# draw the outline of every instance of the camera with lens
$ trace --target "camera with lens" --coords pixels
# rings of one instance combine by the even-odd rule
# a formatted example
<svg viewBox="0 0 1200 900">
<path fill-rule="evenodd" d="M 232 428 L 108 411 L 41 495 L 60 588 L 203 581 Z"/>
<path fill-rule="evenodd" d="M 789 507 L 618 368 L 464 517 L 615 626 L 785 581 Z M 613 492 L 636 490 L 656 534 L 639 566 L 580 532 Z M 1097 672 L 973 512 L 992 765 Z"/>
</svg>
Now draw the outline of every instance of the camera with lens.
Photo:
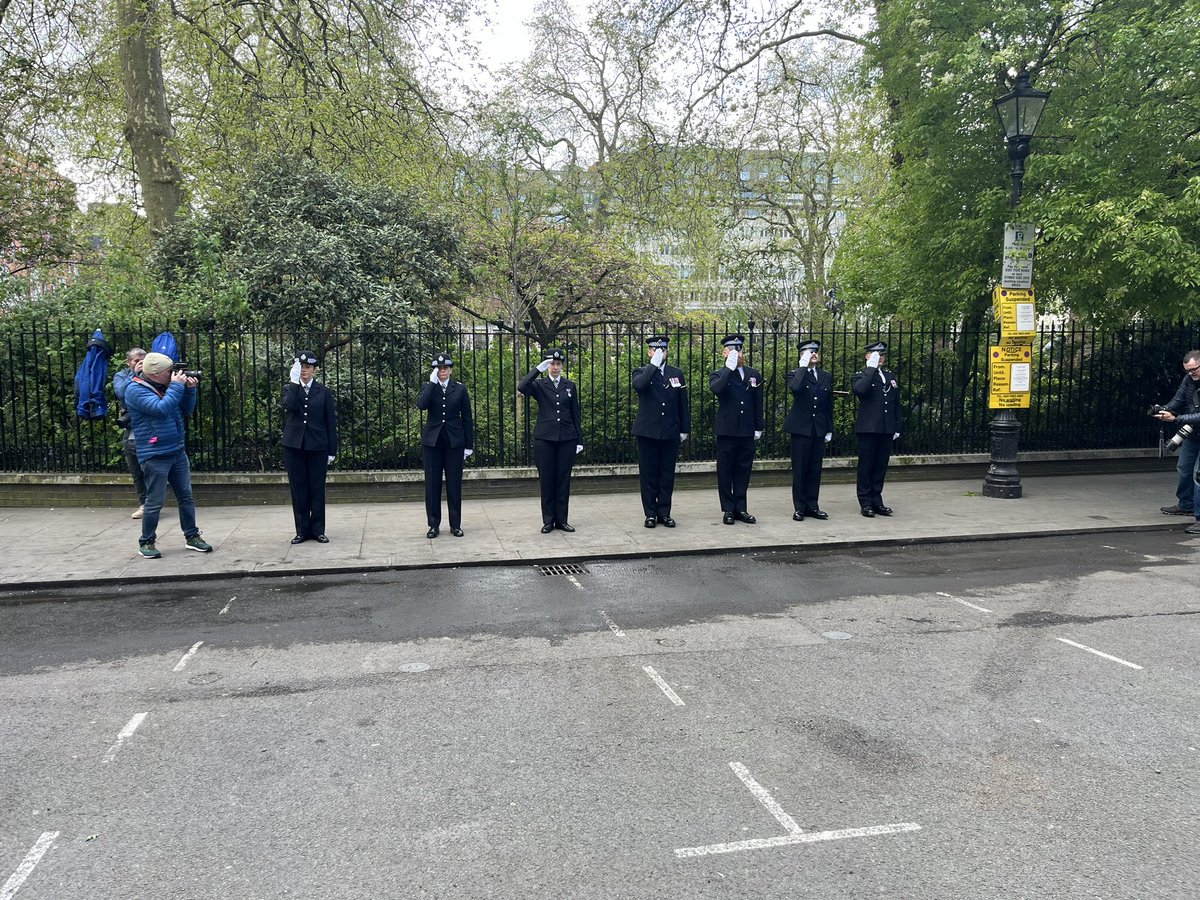
<svg viewBox="0 0 1200 900">
<path fill-rule="evenodd" d="M 1166 449 L 1171 453 L 1177 452 L 1186 438 L 1192 434 L 1194 429 L 1192 425 L 1183 424 L 1176 433 L 1166 444 Z"/>
<path fill-rule="evenodd" d="M 1148 415 L 1154 417 L 1168 410 L 1165 406 L 1158 404 L 1153 404 L 1149 409 Z"/>
<path fill-rule="evenodd" d="M 175 372 L 181 372 L 185 377 L 198 379 L 203 375 L 202 370 L 196 369 L 189 369 L 187 362 L 181 362 L 173 364 L 172 369 Z"/>
</svg>

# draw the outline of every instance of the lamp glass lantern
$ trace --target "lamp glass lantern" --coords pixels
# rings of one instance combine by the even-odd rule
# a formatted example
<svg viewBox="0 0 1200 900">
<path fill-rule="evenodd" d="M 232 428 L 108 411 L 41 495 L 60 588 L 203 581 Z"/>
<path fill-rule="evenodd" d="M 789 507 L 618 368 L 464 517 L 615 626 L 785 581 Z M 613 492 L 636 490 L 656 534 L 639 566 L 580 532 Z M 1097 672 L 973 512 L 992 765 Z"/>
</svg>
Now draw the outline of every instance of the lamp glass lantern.
<svg viewBox="0 0 1200 900">
<path fill-rule="evenodd" d="M 1050 92 L 1037 90 L 1032 87 L 1029 74 L 1023 69 L 1018 75 L 1012 91 L 993 102 L 1002 128 L 1008 140 L 1027 140 L 1033 137 Z"/>
</svg>

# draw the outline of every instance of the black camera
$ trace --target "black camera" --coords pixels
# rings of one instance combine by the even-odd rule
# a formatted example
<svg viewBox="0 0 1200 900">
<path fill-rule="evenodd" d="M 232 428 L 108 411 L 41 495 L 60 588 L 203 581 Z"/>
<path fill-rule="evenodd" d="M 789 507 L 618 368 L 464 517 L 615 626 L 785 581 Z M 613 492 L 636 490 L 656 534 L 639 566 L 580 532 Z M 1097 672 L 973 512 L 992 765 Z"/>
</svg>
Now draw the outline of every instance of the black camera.
<svg viewBox="0 0 1200 900">
<path fill-rule="evenodd" d="M 188 364 L 184 362 L 176 363 L 172 366 L 172 371 L 182 373 L 185 377 L 198 379 L 203 375 L 202 370 L 187 368 Z"/>
<path fill-rule="evenodd" d="M 1158 404 L 1153 404 L 1149 410 L 1148 415 L 1152 416 L 1157 416 L 1161 413 L 1167 411 L 1167 408 L 1165 406 Z"/>
</svg>

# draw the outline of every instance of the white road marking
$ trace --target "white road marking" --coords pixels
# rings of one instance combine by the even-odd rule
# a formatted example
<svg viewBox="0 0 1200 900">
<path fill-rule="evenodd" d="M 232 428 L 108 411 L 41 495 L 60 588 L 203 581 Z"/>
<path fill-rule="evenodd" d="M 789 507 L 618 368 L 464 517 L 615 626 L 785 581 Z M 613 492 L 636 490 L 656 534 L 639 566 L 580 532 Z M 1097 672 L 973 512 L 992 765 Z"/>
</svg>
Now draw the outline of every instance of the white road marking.
<svg viewBox="0 0 1200 900">
<path fill-rule="evenodd" d="M 1117 550 L 1132 555 L 1139 556 L 1143 559 L 1149 562 L 1158 562 L 1163 560 L 1163 557 L 1154 555 L 1142 554 L 1130 550 L 1109 545 L 1102 545 L 1103 549 Z"/>
<path fill-rule="evenodd" d="M 1142 666 L 1136 664 L 1108 654 L 1091 647 L 1061 637 L 1055 639 L 1061 642 L 1131 668 L 1137 670 L 1143 670 Z"/>
<path fill-rule="evenodd" d="M 849 560 L 853 564 L 859 566 L 881 575 L 890 576 L 892 573 L 882 570 L 860 561 L 854 560 Z"/>
<path fill-rule="evenodd" d="M 950 599 L 963 605 L 981 612 L 988 613 L 992 613 L 992 610 L 988 609 L 953 596 L 947 593 L 941 592 L 936 592 L 937 595 L 945 598 Z"/>
<path fill-rule="evenodd" d="M 730 766 L 734 772 L 760 802 L 776 819 L 786 830 L 793 834 L 798 834 L 802 831 L 792 818 L 787 814 L 771 796 L 751 775 L 743 764 L 731 761 Z"/>
<path fill-rule="evenodd" d="M 567 578 L 576 588 L 582 591 L 584 590 L 583 585 L 578 581 L 576 577 L 572 575 L 568 575 Z"/>
<path fill-rule="evenodd" d="M 677 857 L 684 858 L 793 845 L 916 831 L 921 830 L 921 826 L 915 823 L 897 823 L 892 824 L 818 832 L 791 834 L 765 839 L 756 839 L 697 847 L 675 849 Z"/>
<path fill-rule="evenodd" d="M 751 776 L 745 766 L 736 762 L 731 762 L 730 767 L 763 805 L 789 833 L 772 838 L 752 839 L 694 847 L 675 849 L 677 857 L 684 858 L 809 843 L 909 832 L 921 830 L 920 824 L 910 822 L 826 831 L 805 833 L 758 782 Z"/>
<path fill-rule="evenodd" d="M 232 605 L 235 600 L 237 599 L 235 594 L 222 609 L 219 613 L 219 615 L 225 615 L 228 611 Z"/>
<path fill-rule="evenodd" d="M 600 612 L 610 630 L 618 637 L 625 637 L 624 633 L 615 623 L 605 610 L 600 610 Z"/>
<path fill-rule="evenodd" d="M 670 700 L 674 704 L 678 706 L 685 706 L 684 702 L 651 666 L 644 666 L 643 670 L 655 683 Z"/>
<path fill-rule="evenodd" d="M 204 642 L 202 641 L 198 641 L 188 650 L 174 668 L 173 671 L 177 672 L 182 670 L 199 649 Z"/>
<path fill-rule="evenodd" d="M 0 892 L 0 900 L 11 900 L 16 894 L 48 850 L 52 847 L 60 832 L 54 831 L 43 833 L 25 857 L 14 873 L 8 878 Z"/>
<path fill-rule="evenodd" d="M 119 734 L 116 741 L 108 750 L 105 757 L 105 762 L 111 762 L 115 757 L 120 748 L 125 741 L 134 734 L 134 733 L 147 716 L 147 711 L 133 716 Z"/>
</svg>

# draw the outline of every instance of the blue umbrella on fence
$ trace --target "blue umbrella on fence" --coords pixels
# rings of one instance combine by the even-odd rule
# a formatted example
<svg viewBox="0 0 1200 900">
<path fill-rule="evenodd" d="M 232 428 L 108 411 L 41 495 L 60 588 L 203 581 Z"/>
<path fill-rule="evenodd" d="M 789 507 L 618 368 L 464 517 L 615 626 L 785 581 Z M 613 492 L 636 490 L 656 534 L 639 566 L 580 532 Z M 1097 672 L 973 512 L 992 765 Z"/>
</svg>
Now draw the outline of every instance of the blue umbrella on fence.
<svg viewBox="0 0 1200 900">
<path fill-rule="evenodd" d="M 84 359 L 75 374 L 75 388 L 77 404 L 77 415 L 84 419 L 97 419 L 107 416 L 108 406 L 105 390 L 108 378 L 108 364 L 114 352 L 104 337 L 101 329 L 96 329 L 87 346 Z"/>
</svg>

